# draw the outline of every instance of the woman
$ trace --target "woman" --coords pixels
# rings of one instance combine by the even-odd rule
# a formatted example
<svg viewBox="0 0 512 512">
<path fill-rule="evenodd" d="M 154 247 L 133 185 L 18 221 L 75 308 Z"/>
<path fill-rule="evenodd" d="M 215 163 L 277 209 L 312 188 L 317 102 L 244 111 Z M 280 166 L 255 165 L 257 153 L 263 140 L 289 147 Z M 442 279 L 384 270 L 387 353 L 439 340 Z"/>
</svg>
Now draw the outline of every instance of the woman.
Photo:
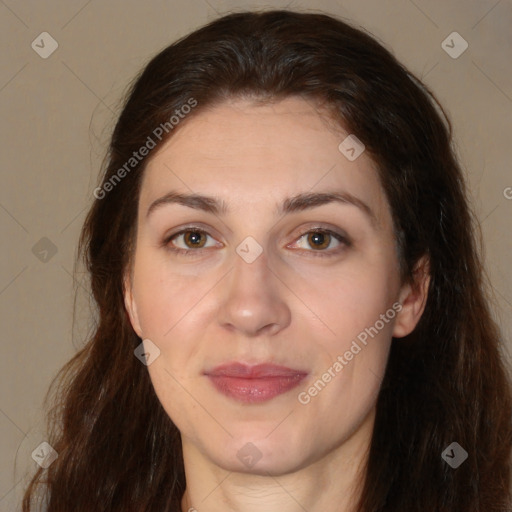
<svg viewBox="0 0 512 512">
<path fill-rule="evenodd" d="M 28 512 L 40 481 L 47 484 L 43 496 L 49 512 L 107 511 L 332 510 L 343 512 L 489 512 L 510 508 L 511 387 L 499 349 L 500 332 L 491 319 L 463 176 L 451 148 L 451 125 L 429 91 L 370 36 L 326 15 L 271 11 L 225 15 L 160 52 L 147 66 L 133 86 L 113 134 L 107 168 L 82 231 L 81 244 L 99 314 L 94 336 L 62 371 L 60 400 L 52 411 L 50 443 L 59 456 L 47 469 L 38 471 L 25 494 L 23 510 Z"/>
</svg>

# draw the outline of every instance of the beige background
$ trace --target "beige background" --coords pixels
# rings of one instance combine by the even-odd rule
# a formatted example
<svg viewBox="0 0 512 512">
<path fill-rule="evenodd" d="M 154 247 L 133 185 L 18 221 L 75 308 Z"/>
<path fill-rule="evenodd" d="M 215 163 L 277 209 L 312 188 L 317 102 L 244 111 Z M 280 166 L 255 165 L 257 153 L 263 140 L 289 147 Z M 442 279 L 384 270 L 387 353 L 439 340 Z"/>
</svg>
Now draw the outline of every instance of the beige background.
<svg viewBox="0 0 512 512">
<path fill-rule="evenodd" d="M 127 84 L 149 58 L 172 41 L 225 12 L 254 7 L 269 7 L 264 2 L 184 0 L 138 2 L 116 0 L 32 1 L 0 0 L 0 31 L 2 42 L 0 77 L 1 138 L 0 223 L 2 258 L 0 273 L 0 308 L 3 334 L 0 364 L 0 511 L 16 511 L 27 474 L 37 467 L 30 454 L 45 439 L 41 413 L 43 397 L 53 376 L 81 344 L 87 333 L 87 292 L 78 282 L 77 324 L 72 328 L 73 296 L 73 265 L 79 231 L 92 195 L 101 161 Z M 453 120 L 459 156 L 467 171 L 475 208 L 482 223 L 486 253 L 486 263 L 494 290 L 496 316 L 503 329 L 508 361 L 512 347 L 512 274 L 510 270 L 512 197 L 511 149 L 512 117 L 512 2 L 504 0 L 372 0 L 274 2 L 271 7 L 318 10 L 334 14 L 364 26 L 433 89 Z M 470 44 L 467 50 L 455 60 L 440 45 L 455 30 Z M 58 49 L 45 60 L 30 45 L 43 32 L 47 32 L 58 42 Z"/>
</svg>

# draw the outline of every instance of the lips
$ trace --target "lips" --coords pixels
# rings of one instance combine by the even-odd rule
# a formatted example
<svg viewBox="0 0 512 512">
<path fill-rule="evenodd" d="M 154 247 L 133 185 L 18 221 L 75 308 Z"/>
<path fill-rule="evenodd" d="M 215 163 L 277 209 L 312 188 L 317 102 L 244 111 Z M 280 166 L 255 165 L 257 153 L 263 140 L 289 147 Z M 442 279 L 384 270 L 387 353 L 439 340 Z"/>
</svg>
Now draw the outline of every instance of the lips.
<svg viewBox="0 0 512 512">
<path fill-rule="evenodd" d="M 204 373 L 216 389 L 222 394 L 240 402 L 251 403 L 257 403 L 267 401 L 296 387 L 309 374 L 305 371 L 272 364 L 261 364 L 252 366 L 240 363 L 231 363 L 218 366 L 211 370 Z"/>
</svg>

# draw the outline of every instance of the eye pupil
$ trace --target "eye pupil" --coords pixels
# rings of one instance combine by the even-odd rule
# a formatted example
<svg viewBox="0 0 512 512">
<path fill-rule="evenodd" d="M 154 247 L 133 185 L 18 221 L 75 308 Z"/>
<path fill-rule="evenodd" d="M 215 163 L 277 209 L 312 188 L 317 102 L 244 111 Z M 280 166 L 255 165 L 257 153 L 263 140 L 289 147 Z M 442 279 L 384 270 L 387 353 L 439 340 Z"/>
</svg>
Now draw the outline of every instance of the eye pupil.
<svg viewBox="0 0 512 512">
<path fill-rule="evenodd" d="M 201 247 L 205 244 L 204 236 L 202 242 L 201 239 L 202 233 L 198 231 L 189 231 L 185 234 L 184 239 L 186 244 L 189 245 L 190 242 L 192 247 Z"/>
<path fill-rule="evenodd" d="M 329 246 L 329 239 L 330 235 L 323 233 L 318 232 L 314 232 L 309 234 L 308 239 L 308 243 L 315 249 L 322 249 Z"/>
</svg>

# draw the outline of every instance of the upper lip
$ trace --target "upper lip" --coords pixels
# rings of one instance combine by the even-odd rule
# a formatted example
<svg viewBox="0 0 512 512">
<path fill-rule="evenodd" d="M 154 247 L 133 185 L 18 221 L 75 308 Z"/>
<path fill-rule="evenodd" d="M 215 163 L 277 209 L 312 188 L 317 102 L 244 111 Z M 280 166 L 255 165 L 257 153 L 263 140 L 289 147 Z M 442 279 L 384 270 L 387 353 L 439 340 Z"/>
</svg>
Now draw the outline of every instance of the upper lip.
<svg viewBox="0 0 512 512">
<path fill-rule="evenodd" d="M 272 377 L 290 377 L 300 375 L 306 375 L 307 372 L 300 370 L 278 365 L 266 363 L 262 364 L 252 365 L 237 362 L 231 363 L 222 364 L 204 373 L 211 377 L 234 377 L 250 379 L 254 379 Z"/>
</svg>

